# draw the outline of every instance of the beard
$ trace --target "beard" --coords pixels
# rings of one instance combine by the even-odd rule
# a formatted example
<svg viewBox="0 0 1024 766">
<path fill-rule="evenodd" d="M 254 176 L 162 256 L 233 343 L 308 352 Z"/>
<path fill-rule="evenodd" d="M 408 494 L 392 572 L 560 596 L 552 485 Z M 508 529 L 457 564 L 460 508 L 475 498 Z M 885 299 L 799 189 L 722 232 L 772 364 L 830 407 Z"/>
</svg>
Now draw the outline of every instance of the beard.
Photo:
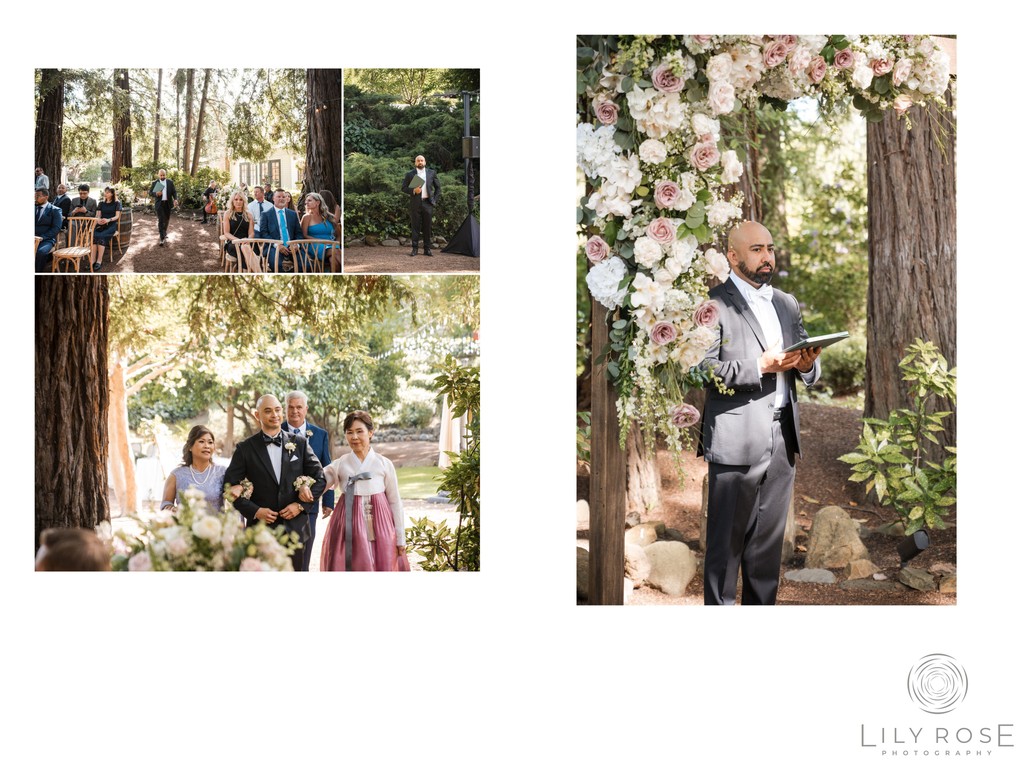
<svg viewBox="0 0 1024 766">
<path fill-rule="evenodd" d="M 762 285 L 769 285 L 774 274 L 774 267 L 769 264 L 761 264 L 761 266 L 767 265 L 770 270 L 766 273 L 759 273 L 758 271 L 749 269 L 743 262 L 738 264 L 740 272 L 751 281 L 757 284 Z"/>
</svg>

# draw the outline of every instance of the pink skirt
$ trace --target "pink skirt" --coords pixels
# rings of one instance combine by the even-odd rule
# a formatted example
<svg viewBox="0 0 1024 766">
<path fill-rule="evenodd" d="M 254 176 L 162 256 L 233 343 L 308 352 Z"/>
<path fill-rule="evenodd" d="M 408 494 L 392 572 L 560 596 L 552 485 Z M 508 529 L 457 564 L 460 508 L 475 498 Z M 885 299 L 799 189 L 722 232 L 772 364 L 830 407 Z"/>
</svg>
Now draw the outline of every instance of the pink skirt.
<svg viewBox="0 0 1024 766">
<path fill-rule="evenodd" d="M 355 496 L 353 506 L 353 544 L 352 565 L 353 571 L 410 571 L 406 555 L 397 556 L 396 537 L 393 514 L 385 493 L 371 495 L 375 540 L 369 542 L 365 517 L 362 508 L 362 496 Z M 328 527 L 323 539 L 319 571 L 345 571 L 345 520 L 344 495 L 342 495 L 329 521 Z"/>
</svg>

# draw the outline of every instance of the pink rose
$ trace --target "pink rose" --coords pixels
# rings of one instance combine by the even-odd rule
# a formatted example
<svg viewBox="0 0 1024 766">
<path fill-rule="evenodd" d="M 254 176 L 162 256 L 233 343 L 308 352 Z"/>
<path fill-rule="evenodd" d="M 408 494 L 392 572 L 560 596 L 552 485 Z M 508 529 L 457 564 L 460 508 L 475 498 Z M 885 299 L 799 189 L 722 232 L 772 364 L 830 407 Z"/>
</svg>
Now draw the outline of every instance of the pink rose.
<svg viewBox="0 0 1024 766">
<path fill-rule="evenodd" d="M 843 50 L 836 52 L 834 59 L 834 65 L 840 69 L 846 69 L 853 66 L 855 59 L 853 51 L 849 48 L 844 48 Z"/>
<path fill-rule="evenodd" d="M 893 66 L 893 61 L 886 59 L 872 59 L 870 64 L 873 74 L 877 77 L 883 76 L 892 70 Z"/>
<path fill-rule="evenodd" d="M 711 300 L 706 300 L 698 306 L 693 315 L 693 321 L 698 326 L 711 328 L 717 326 L 719 322 L 719 311 L 717 303 Z"/>
<path fill-rule="evenodd" d="M 787 52 L 792 51 L 796 46 L 798 42 L 798 36 L 794 35 L 776 35 L 775 39 L 786 47 Z"/>
<path fill-rule="evenodd" d="M 656 345 L 661 346 L 671 342 L 677 338 L 677 332 L 673 324 L 663 321 L 655 324 L 650 334 L 652 342 Z"/>
<path fill-rule="evenodd" d="M 695 145 L 691 151 L 690 156 L 691 165 L 697 170 L 702 172 L 707 170 L 719 162 L 720 156 L 717 146 L 714 142 L 702 142 Z"/>
<path fill-rule="evenodd" d="M 646 233 L 649 238 L 662 245 L 669 244 L 675 241 L 676 234 L 676 230 L 669 218 L 659 217 L 650 222 L 646 229 Z"/>
<path fill-rule="evenodd" d="M 665 180 L 657 183 L 654 192 L 654 198 L 656 205 L 659 209 L 672 208 L 679 197 L 680 193 L 680 188 L 674 181 Z"/>
<path fill-rule="evenodd" d="M 258 559 L 251 557 L 245 557 L 240 563 L 239 571 L 262 571 L 262 564 Z"/>
<path fill-rule="evenodd" d="M 785 44 L 779 41 L 774 41 L 766 46 L 763 51 L 763 60 L 767 68 L 772 68 L 783 62 L 790 51 Z"/>
<path fill-rule="evenodd" d="M 712 35 L 693 35 L 692 38 L 698 43 L 702 46 L 706 45 L 711 39 Z"/>
<path fill-rule="evenodd" d="M 602 237 L 596 235 L 589 238 L 585 246 L 586 257 L 593 263 L 597 263 L 603 260 L 608 256 L 610 249 L 608 245 Z"/>
<path fill-rule="evenodd" d="M 892 80 L 893 86 L 898 87 L 909 77 L 912 71 L 913 65 L 911 59 L 903 58 L 896 63 L 893 71 Z"/>
<path fill-rule="evenodd" d="M 618 106 L 612 101 L 603 96 L 600 96 L 594 99 L 594 107 L 597 118 L 603 125 L 612 125 L 616 123 L 618 119 Z"/>
<path fill-rule="evenodd" d="M 662 63 L 652 71 L 652 82 L 655 88 L 666 93 L 673 93 L 680 92 L 684 86 L 684 80 L 680 78 L 672 72 L 669 65 Z"/>
<path fill-rule="evenodd" d="M 700 413 L 696 408 L 688 404 L 684 403 L 677 406 L 672 412 L 672 420 L 673 424 L 680 428 L 684 428 L 692 426 L 699 422 L 700 418 Z"/>
<path fill-rule="evenodd" d="M 893 106 L 897 116 L 903 116 L 913 104 L 912 98 L 907 94 L 901 94 L 893 101 Z"/>
<path fill-rule="evenodd" d="M 788 67 L 791 74 L 795 75 L 806 70 L 811 60 L 811 54 L 807 48 L 802 47 L 797 49 L 790 55 Z"/>
<path fill-rule="evenodd" d="M 812 82 L 816 84 L 820 83 L 823 79 L 827 71 L 827 63 L 822 56 L 817 56 L 810 60 L 808 73 Z"/>
</svg>

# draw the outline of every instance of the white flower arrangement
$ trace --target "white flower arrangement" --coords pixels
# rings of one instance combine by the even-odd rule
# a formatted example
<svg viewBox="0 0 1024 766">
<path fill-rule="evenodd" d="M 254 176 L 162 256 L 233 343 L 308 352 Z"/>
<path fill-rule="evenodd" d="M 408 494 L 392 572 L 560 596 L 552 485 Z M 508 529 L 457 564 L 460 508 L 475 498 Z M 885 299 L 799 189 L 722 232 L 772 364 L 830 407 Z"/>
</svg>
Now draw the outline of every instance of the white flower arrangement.
<svg viewBox="0 0 1024 766">
<path fill-rule="evenodd" d="M 308 476 L 299 476 L 293 483 L 293 488 L 297 491 L 304 487 L 311 487 L 315 482 L 313 478 Z"/>
</svg>

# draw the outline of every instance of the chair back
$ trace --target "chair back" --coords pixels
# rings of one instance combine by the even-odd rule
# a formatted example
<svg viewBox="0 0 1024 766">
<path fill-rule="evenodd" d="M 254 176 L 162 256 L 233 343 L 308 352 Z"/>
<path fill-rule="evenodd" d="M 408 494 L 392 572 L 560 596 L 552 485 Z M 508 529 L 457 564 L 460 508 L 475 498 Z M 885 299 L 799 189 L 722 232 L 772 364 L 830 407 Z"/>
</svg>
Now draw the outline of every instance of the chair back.
<svg viewBox="0 0 1024 766">
<path fill-rule="evenodd" d="M 276 247 L 283 243 L 279 240 L 252 238 L 234 240 L 236 250 L 240 258 L 239 271 L 244 263 L 245 270 L 254 273 L 266 273 L 270 271 L 269 260 Z"/>
<path fill-rule="evenodd" d="M 75 216 L 69 219 L 68 234 L 67 242 L 69 247 L 83 247 L 90 248 L 93 242 L 93 237 L 98 220 L 94 217 Z"/>
<path fill-rule="evenodd" d="M 325 261 L 329 263 L 330 249 L 338 247 L 338 243 L 332 240 L 316 239 L 291 240 L 289 246 L 294 254 L 298 270 L 308 273 L 323 273 Z M 318 249 L 323 257 L 316 257 Z"/>
</svg>

